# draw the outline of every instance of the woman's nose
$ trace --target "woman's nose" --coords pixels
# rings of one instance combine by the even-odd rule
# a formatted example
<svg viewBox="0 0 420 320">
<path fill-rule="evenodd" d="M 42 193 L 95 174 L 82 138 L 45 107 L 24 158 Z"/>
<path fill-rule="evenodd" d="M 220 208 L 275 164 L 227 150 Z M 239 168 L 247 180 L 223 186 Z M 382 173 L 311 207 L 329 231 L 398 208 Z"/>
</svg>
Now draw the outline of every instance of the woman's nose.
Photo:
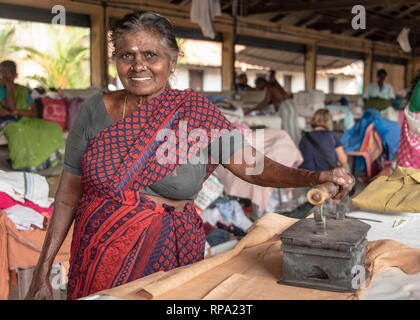
<svg viewBox="0 0 420 320">
<path fill-rule="evenodd" d="M 137 59 L 133 64 L 132 67 L 135 72 L 139 72 L 147 70 L 147 67 L 141 59 Z"/>
</svg>

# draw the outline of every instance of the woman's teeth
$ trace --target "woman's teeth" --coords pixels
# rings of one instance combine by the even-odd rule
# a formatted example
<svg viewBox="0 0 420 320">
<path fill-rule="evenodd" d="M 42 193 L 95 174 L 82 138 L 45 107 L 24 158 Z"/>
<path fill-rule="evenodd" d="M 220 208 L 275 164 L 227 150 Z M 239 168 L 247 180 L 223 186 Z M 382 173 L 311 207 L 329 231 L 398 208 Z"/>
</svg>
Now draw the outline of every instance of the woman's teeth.
<svg viewBox="0 0 420 320">
<path fill-rule="evenodd" d="M 151 77 L 142 77 L 140 78 L 131 78 L 132 80 L 137 81 L 146 81 L 151 79 Z"/>
</svg>

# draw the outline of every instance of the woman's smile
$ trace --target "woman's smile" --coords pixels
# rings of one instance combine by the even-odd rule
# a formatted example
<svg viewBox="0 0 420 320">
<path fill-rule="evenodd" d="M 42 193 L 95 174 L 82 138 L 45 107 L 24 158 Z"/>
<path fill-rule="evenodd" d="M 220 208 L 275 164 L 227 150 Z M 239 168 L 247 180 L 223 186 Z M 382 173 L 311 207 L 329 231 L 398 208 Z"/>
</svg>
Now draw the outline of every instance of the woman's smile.
<svg viewBox="0 0 420 320">
<path fill-rule="evenodd" d="M 135 81 L 139 81 L 144 82 L 152 79 L 152 77 L 148 76 L 150 77 L 130 77 L 131 80 Z"/>
</svg>

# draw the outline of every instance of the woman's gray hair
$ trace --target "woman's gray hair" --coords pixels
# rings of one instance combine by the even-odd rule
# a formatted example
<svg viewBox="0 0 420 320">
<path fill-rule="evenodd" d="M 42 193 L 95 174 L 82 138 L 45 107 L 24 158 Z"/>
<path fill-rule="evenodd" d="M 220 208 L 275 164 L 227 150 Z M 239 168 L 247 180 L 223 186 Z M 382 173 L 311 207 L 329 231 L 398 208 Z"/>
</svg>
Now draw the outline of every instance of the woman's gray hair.
<svg viewBox="0 0 420 320">
<path fill-rule="evenodd" d="M 161 15 L 151 11 L 140 11 L 138 10 L 125 16 L 121 19 L 115 22 L 111 27 L 111 38 L 114 48 L 113 56 L 117 55 L 117 49 L 119 41 L 126 35 L 135 33 L 141 30 L 147 30 L 153 32 L 157 32 L 170 50 L 169 54 L 172 59 L 176 59 L 179 54 L 179 48 L 177 43 L 174 29 L 170 21 Z"/>
</svg>

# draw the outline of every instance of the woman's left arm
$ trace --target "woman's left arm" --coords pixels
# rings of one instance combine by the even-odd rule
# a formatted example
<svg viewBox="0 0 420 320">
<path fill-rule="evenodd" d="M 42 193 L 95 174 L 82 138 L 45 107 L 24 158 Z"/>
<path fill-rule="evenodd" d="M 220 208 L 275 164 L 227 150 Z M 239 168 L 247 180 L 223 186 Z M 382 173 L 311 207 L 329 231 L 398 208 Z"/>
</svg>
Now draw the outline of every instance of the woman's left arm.
<svg viewBox="0 0 420 320">
<path fill-rule="evenodd" d="M 347 172 L 344 168 L 338 168 L 316 172 L 301 169 L 297 169 L 285 166 L 265 156 L 250 146 L 246 146 L 235 152 L 231 157 L 228 164 L 224 164 L 224 167 L 231 171 L 235 175 L 244 180 L 250 183 L 266 187 L 282 188 L 299 187 L 312 187 L 327 182 L 332 182 L 340 187 L 339 192 L 334 198 L 340 198 L 352 190 L 354 179 Z M 240 163 L 235 163 L 235 159 L 241 159 Z M 238 154 L 242 151 L 242 157 Z"/>
</svg>

